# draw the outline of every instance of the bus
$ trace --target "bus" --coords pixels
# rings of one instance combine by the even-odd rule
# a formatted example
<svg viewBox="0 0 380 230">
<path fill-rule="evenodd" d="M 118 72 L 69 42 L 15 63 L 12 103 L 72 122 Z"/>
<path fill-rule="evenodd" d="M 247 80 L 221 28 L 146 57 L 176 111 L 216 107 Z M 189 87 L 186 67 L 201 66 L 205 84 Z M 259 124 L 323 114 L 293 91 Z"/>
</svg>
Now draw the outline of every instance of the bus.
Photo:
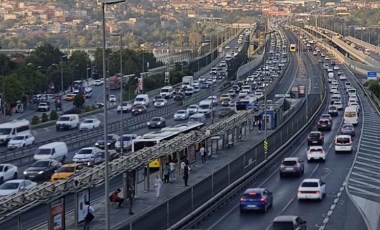
<svg viewBox="0 0 380 230">
<path fill-rule="evenodd" d="M 115 75 L 116 76 L 113 76 L 109 77 L 109 82 L 108 80 L 109 85 L 109 89 L 112 90 L 117 90 L 121 88 L 121 79 L 120 77 Z"/>
<path fill-rule="evenodd" d="M 290 52 L 296 52 L 296 44 L 290 44 Z"/>
<path fill-rule="evenodd" d="M 138 151 L 146 147 L 152 147 L 159 143 L 170 140 L 183 133 L 187 133 L 196 130 L 198 130 L 205 125 L 203 124 L 205 123 L 194 122 L 190 123 L 186 123 L 180 124 L 174 126 L 162 128 L 160 131 L 156 131 L 145 134 L 139 137 L 132 141 L 132 152 Z M 156 169 L 160 168 L 160 159 L 156 159 L 149 163 L 149 168 Z M 173 154 L 169 156 L 170 160 L 180 160 L 186 157 L 186 156 L 182 150 L 179 154 L 179 159 L 178 159 L 177 155 Z"/>
<path fill-rule="evenodd" d="M 343 121 L 345 124 L 349 123 L 350 124 L 357 125 L 358 123 L 358 111 L 356 107 L 352 106 L 349 106 L 345 108 L 344 114 Z"/>
<path fill-rule="evenodd" d="M 31 128 L 30 123 L 28 120 L 24 119 L 22 120 L 14 120 L 6 123 L 0 124 L 0 145 L 7 145 L 10 139 L 11 139 L 17 135 L 26 134 L 30 134 L 31 132 Z"/>
</svg>

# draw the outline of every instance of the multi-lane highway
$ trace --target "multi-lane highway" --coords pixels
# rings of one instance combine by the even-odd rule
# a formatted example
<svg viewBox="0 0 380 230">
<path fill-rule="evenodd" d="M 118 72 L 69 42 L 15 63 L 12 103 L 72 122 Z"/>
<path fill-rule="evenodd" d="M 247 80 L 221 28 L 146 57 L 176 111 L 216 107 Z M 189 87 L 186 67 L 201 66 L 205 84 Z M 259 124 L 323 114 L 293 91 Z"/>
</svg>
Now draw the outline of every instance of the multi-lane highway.
<svg viewBox="0 0 380 230">
<path fill-rule="evenodd" d="M 42 204 L 24 213 L 20 216 L 24 228 L 29 228 L 36 225 L 40 224 L 42 219 L 46 220 L 47 212 L 47 206 Z M 55 127 L 47 127 L 44 131 L 35 133 L 36 137 L 43 139 L 48 139 L 53 137 L 57 138 L 61 135 L 66 135 L 69 133 L 74 133 L 79 131 L 59 132 L 55 131 Z M 93 200 L 99 197 L 104 195 L 104 191 L 103 187 L 98 187 L 91 189 L 91 199 Z M 173 116 L 176 110 L 176 109 L 169 111 L 166 115 L 166 122 L 168 126 L 176 124 L 181 123 L 180 121 L 174 121 Z M 120 120 L 120 115 L 117 114 L 115 109 L 107 112 L 110 114 L 108 123 L 117 122 Z M 115 178 L 110 181 L 110 188 L 111 190 L 115 189 L 120 186 L 121 176 Z M 12 219 L 2 224 L 1 226 L 7 229 L 11 229 L 18 224 L 16 224 L 17 219 Z M 66 195 L 66 210 L 72 210 L 73 206 L 73 195 Z M 128 130 L 128 132 L 133 133 L 140 135 L 149 132 L 146 126 L 142 127 L 144 128 L 139 127 L 138 129 L 132 130 Z M 219 97 L 222 92 L 218 89 L 223 87 L 224 80 L 218 81 L 218 83 L 213 94 Z M 205 89 L 200 92 L 194 95 L 199 95 L 204 94 L 204 97 L 211 95 L 211 91 Z M 28 163 L 18 164 L 20 170 L 19 175 L 22 175 L 22 171 L 28 166 Z M 174 102 L 173 99 L 170 99 L 168 105 L 176 105 L 177 109 L 181 108 L 180 103 Z M 71 148 L 69 153 L 68 160 L 70 161 L 75 152 L 76 149 Z M 229 43 L 230 47 L 234 47 L 238 45 L 236 38 Z M 131 118 L 131 114 L 124 114 L 124 119 L 127 120 Z M 98 114 L 94 116 L 102 120 L 102 115 Z M 153 106 L 148 110 L 160 110 L 158 109 L 152 108 Z M 206 124 L 210 124 L 211 120 L 207 120 Z M 218 117 L 215 117 L 214 122 L 218 121 Z M 147 120 L 143 121 L 143 120 L 139 123 L 146 123 Z M 209 77 L 208 72 L 205 77 Z"/>
<path fill-rule="evenodd" d="M 325 162 L 306 162 L 306 154 L 307 148 L 306 137 L 293 145 L 298 147 L 293 151 L 286 154 L 290 156 L 298 157 L 305 160 L 305 171 L 303 176 L 299 178 L 280 178 L 278 170 L 273 171 L 260 181 L 259 181 L 251 187 L 263 187 L 274 193 L 273 207 L 266 213 L 249 213 L 242 215 L 239 211 L 239 197 L 228 204 L 219 212 L 214 215 L 206 222 L 202 226 L 202 228 L 213 229 L 267 229 L 274 218 L 280 215 L 295 215 L 303 217 L 307 222 L 307 229 L 317 229 L 324 225 L 324 221 L 340 190 L 356 154 L 335 154 L 334 149 L 334 139 L 340 128 L 342 123 L 342 111 L 338 116 L 333 118 L 333 126 L 332 130 L 324 133 L 325 143 L 323 147 L 327 153 L 327 158 Z M 326 189 L 327 193 L 325 197 L 322 201 L 314 202 L 299 202 L 297 199 L 297 190 L 300 183 L 304 178 L 319 178 L 326 182 Z M 311 85 L 310 94 L 319 93 L 320 81 L 321 71 L 315 59 L 308 53 L 301 54 L 307 65 L 307 74 L 310 78 Z M 352 216 L 356 221 L 357 224 L 355 229 L 365 229 L 360 216 Z M 357 148 L 362 122 L 356 128 L 357 131 L 353 146 Z M 343 82 L 341 80 L 339 84 L 341 95 L 345 95 Z M 323 110 L 327 114 L 327 107 Z M 343 103 L 345 103 L 346 97 L 344 96 Z M 350 75 L 346 70 L 346 75 Z M 340 228 L 330 228 L 333 229 L 342 229 Z"/>
</svg>

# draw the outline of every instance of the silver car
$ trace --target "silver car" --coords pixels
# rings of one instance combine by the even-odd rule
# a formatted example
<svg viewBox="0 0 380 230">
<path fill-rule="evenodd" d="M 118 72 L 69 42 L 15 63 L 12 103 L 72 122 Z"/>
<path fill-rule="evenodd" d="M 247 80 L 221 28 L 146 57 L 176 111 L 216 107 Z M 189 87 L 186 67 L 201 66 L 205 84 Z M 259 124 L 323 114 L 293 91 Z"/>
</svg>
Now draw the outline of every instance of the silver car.
<svg viewBox="0 0 380 230">
<path fill-rule="evenodd" d="M 178 121 L 179 120 L 187 120 L 189 116 L 189 112 L 188 114 L 187 110 L 178 110 L 174 115 L 174 120 Z"/>
<path fill-rule="evenodd" d="M 304 172 L 304 162 L 297 157 L 288 157 L 283 160 L 280 166 L 280 177 L 291 174 L 292 175 L 302 176 Z"/>
<path fill-rule="evenodd" d="M 196 114 L 198 112 L 199 106 L 194 104 L 195 105 L 191 105 L 187 108 L 187 112 L 190 114 L 188 115 Z"/>
</svg>

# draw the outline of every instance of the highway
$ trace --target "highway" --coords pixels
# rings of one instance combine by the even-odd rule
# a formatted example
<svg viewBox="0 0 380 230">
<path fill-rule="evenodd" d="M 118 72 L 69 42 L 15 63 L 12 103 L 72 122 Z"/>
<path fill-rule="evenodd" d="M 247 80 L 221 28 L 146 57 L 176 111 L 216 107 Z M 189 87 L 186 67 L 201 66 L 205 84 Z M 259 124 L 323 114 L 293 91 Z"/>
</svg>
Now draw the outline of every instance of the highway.
<svg viewBox="0 0 380 230">
<path fill-rule="evenodd" d="M 277 169 L 268 173 L 269 175 L 251 186 L 254 187 L 262 187 L 266 188 L 273 193 L 274 198 L 273 207 L 269 209 L 267 213 L 251 213 L 242 215 L 239 211 L 239 197 L 233 200 L 212 216 L 202 224 L 201 228 L 208 229 L 267 229 L 274 218 L 280 215 L 295 215 L 300 216 L 307 221 L 307 229 L 319 229 L 323 224 L 324 219 L 332 206 L 339 192 L 353 162 L 355 154 L 335 154 L 333 144 L 335 135 L 337 134 L 342 123 L 342 111 L 338 116 L 333 118 L 333 127 L 332 131 L 324 132 L 325 143 L 324 148 L 327 153 L 327 157 L 326 162 L 306 162 L 306 155 L 307 148 L 306 137 L 294 144 L 294 151 L 287 153 L 288 156 L 298 157 L 305 161 L 305 172 L 303 176 L 299 178 L 280 178 L 279 173 Z M 322 178 L 326 183 L 326 189 L 327 193 L 324 199 L 319 202 L 299 202 L 296 197 L 298 186 L 304 178 Z M 308 76 L 320 76 L 318 65 L 313 57 L 308 53 L 301 53 L 302 57 L 308 65 L 307 72 Z M 350 218 L 353 218 L 357 228 L 349 228 L 352 229 L 364 229 L 363 222 L 359 215 L 351 215 Z M 353 146 L 354 150 L 357 148 L 362 123 L 360 122 L 356 128 L 357 132 L 355 137 Z M 314 86 L 320 83 L 319 78 L 311 77 L 311 84 Z M 341 80 L 339 84 L 341 95 L 346 95 L 342 90 L 344 88 Z M 318 88 L 311 87 L 311 94 L 320 92 Z M 343 220 L 334 220 L 341 224 Z M 327 107 L 323 111 L 327 113 Z M 332 227 L 331 229 L 342 229 Z"/>
<path fill-rule="evenodd" d="M 41 220 L 47 220 L 47 205 L 41 204 L 25 212 L 21 216 L 21 221 L 23 224 L 23 228 L 30 228 L 37 225 L 41 223 Z M 52 138 L 52 136 L 57 137 L 62 133 L 66 134 L 72 132 L 78 132 L 77 130 L 73 131 L 63 132 L 59 132 L 55 131 L 55 127 L 49 127 L 45 130 L 37 134 L 42 138 Z M 102 186 L 91 189 L 91 201 L 104 195 L 104 187 Z M 17 226 L 17 218 L 13 218 L 1 224 L 1 227 L 5 229 L 14 229 L 15 226 Z M 110 189 L 111 191 L 119 187 L 120 187 L 121 175 L 110 180 Z M 73 194 L 69 194 L 65 196 L 66 202 L 66 212 L 73 209 Z M 116 109 L 108 111 L 109 115 L 109 119 L 108 123 L 114 122 L 119 120 L 121 116 L 116 113 Z M 170 118 L 166 120 L 168 126 L 176 124 L 181 123 L 180 121 L 174 121 L 173 116 L 175 111 L 172 111 L 169 116 Z M 153 131 L 145 127 L 140 129 L 131 131 L 130 133 L 142 134 Z M 223 84 L 224 80 L 219 81 L 215 91 L 215 95 L 220 96 L 223 92 L 218 92 L 218 88 Z M 28 163 L 24 163 L 21 165 L 19 165 L 19 175 L 22 175 L 22 171 L 30 164 Z M 67 159 L 70 161 L 74 154 L 76 149 L 69 149 L 70 153 Z M 237 44 L 237 39 L 234 39 L 230 44 L 231 47 L 235 47 Z M 124 119 L 128 119 L 132 116 L 129 114 L 124 114 Z M 98 114 L 94 116 L 97 117 L 101 120 L 103 119 L 102 115 Z M 215 115 L 214 122 L 218 122 L 218 119 Z M 173 99 L 170 99 L 169 105 L 170 103 L 174 103 Z M 210 119 L 205 123 L 210 124 Z M 199 94 L 207 90 L 203 89 Z M 152 105 L 150 110 L 154 109 Z M 208 77 L 209 73 L 205 76 Z"/>
</svg>

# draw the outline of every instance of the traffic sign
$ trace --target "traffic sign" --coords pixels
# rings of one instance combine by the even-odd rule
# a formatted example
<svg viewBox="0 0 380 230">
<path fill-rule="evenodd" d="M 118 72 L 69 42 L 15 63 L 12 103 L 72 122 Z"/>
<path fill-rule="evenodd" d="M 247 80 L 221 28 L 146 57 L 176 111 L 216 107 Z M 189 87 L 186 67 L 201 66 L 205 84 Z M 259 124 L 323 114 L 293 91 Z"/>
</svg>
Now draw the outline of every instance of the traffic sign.
<svg viewBox="0 0 380 230">
<path fill-rule="evenodd" d="M 268 140 L 264 140 L 264 151 L 267 152 L 268 150 L 269 144 Z"/>
<path fill-rule="evenodd" d="M 372 79 L 376 79 L 377 77 L 377 72 L 373 71 L 368 71 L 367 74 L 367 79 L 370 79 L 368 80 Z"/>
</svg>

